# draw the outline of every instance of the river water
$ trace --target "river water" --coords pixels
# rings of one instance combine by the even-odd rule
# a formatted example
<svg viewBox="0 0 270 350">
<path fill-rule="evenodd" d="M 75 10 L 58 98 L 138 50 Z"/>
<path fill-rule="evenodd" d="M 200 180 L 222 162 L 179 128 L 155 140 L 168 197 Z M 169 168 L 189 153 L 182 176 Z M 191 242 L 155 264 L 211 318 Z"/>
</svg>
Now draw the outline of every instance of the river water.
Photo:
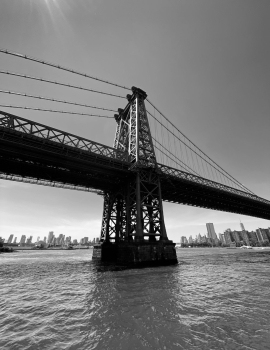
<svg viewBox="0 0 270 350">
<path fill-rule="evenodd" d="M 174 266 L 138 269 L 122 269 L 114 267 L 96 265 L 91 259 L 92 250 L 59 251 L 27 251 L 0 255 L 0 350 L 24 350 L 97 349 L 104 350 L 163 349 L 207 350 L 218 349 L 270 349 L 270 251 L 243 251 L 239 249 L 194 249 L 178 249 L 179 264 Z"/>
</svg>

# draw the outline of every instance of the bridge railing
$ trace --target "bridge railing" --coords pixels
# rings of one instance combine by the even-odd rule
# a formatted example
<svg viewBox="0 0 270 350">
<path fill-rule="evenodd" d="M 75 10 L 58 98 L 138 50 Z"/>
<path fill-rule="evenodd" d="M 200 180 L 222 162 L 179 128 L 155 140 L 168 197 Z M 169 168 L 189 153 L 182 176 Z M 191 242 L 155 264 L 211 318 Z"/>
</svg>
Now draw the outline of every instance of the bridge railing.
<svg viewBox="0 0 270 350">
<path fill-rule="evenodd" d="M 176 178 L 183 179 L 189 181 L 198 183 L 198 184 L 214 188 L 220 190 L 221 190 L 234 194 L 242 196 L 270 205 L 269 201 L 263 198 L 257 196 L 250 193 L 239 190 L 225 185 L 211 180 L 194 175 L 195 174 L 185 172 L 165 165 L 159 163 L 157 164 L 162 174 L 172 176 Z"/>
<path fill-rule="evenodd" d="M 111 158 L 116 159 L 123 161 L 127 161 L 127 154 L 121 151 L 113 148 L 78 136 L 38 123 L 11 114 L 0 110 L 0 128 L 3 128 L 23 133 L 59 143 L 65 145 L 77 148 L 78 149 L 91 152 L 100 155 Z"/>
</svg>

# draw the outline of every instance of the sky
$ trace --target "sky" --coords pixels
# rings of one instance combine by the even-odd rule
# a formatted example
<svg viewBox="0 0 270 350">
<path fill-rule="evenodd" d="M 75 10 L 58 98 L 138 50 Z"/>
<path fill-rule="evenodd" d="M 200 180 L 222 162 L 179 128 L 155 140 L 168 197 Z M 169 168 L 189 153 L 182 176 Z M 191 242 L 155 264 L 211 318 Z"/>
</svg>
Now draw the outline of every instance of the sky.
<svg viewBox="0 0 270 350">
<path fill-rule="evenodd" d="M 269 159 L 270 139 L 269 135 L 270 125 L 270 0 L 134 0 L 0 0 L 0 47 L 62 65 L 127 87 L 136 86 L 146 91 L 150 100 L 183 132 L 198 146 L 229 173 L 260 197 L 270 200 L 270 164 Z M 7 238 L 12 233 L 19 240 L 22 234 L 43 237 L 53 230 L 56 236 L 62 233 L 73 238 L 98 237 L 100 233 L 103 198 L 95 194 L 0 180 L 0 236 Z M 270 221 L 246 216 L 173 204 L 164 203 L 165 221 L 169 238 L 179 243 L 181 237 L 206 233 L 206 222 L 213 222 L 217 233 L 221 233 L 228 228 L 240 230 L 240 219 L 248 230 L 270 226 Z M 114 119 L 107 119 L 23 110 L 1 107 L 0 109 L 107 145 L 112 146 L 116 125 Z M 126 107 L 126 100 L 93 93 L 70 89 L 0 74 L 0 89 L 40 95 L 115 109 Z M 125 96 L 128 91 L 0 53 L 0 69 L 69 83 Z M 93 113 L 93 110 L 8 95 L 0 93 L 0 104 L 5 104 Z M 113 116 L 114 112 L 106 112 L 108 116 Z"/>
</svg>

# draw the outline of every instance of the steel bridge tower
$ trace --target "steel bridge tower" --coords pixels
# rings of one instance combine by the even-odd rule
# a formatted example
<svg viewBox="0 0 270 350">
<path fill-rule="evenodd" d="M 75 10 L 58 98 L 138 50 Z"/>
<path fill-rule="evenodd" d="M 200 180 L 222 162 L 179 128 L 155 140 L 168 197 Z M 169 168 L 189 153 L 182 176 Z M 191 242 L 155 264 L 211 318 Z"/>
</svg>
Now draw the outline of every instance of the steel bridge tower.
<svg viewBox="0 0 270 350">
<path fill-rule="evenodd" d="M 132 87 L 133 95 L 127 95 L 128 103 L 125 109 L 119 109 L 115 117 L 117 124 L 114 145 L 115 149 L 123 151 L 130 164 L 131 175 L 125 183 L 120 183 L 118 187 L 104 195 L 104 201 L 100 241 L 102 260 L 115 260 L 119 262 L 134 262 L 177 262 L 174 243 L 168 239 L 165 227 L 159 173 L 146 110 L 144 101 L 148 95 L 139 88 Z M 98 257 L 98 246 L 93 255 Z"/>
</svg>

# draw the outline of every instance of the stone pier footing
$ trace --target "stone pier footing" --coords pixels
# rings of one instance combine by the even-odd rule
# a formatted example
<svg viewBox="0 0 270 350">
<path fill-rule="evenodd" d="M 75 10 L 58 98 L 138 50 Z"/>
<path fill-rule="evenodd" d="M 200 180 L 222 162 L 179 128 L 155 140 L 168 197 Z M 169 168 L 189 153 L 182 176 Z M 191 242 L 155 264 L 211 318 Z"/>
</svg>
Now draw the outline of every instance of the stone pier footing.
<svg viewBox="0 0 270 350">
<path fill-rule="evenodd" d="M 94 246 L 93 253 L 93 259 L 97 259 L 104 262 L 112 262 L 121 265 L 146 266 L 151 266 L 170 265 L 178 263 L 176 254 L 175 245 L 172 241 L 162 241 L 154 242 L 142 241 L 140 242 L 130 242 L 108 243 L 103 243 L 99 245 Z"/>
</svg>

